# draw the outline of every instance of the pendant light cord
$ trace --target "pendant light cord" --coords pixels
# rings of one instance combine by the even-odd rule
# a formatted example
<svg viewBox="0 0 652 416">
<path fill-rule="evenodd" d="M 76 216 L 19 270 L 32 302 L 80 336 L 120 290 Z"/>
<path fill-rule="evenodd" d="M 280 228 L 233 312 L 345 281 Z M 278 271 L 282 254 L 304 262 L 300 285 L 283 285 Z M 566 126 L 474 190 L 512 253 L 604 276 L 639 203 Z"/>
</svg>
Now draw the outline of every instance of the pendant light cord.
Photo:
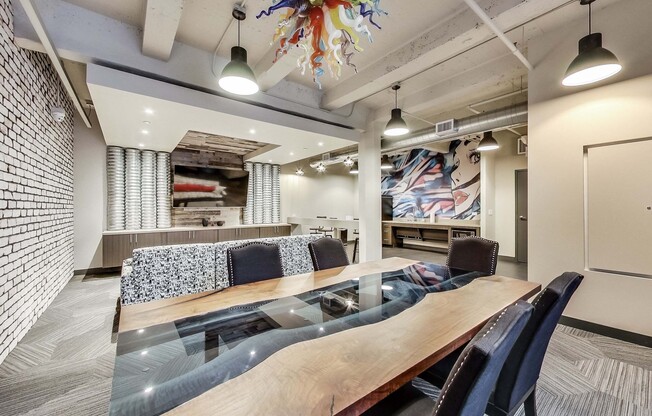
<svg viewBox="0 0 652 416">
<path fill-rule="evenodd" d="M 237 25 L 237 38 L 238 36 L 237 42 L 239 48 L 240 45 L 240 20 L 238 20 Z"/>
<path fill-rule="evenodd" d="M 592 16 L 591 3 L 588 4 L 589 8 L 589 36 L 592 32 Z"/>
</svg>

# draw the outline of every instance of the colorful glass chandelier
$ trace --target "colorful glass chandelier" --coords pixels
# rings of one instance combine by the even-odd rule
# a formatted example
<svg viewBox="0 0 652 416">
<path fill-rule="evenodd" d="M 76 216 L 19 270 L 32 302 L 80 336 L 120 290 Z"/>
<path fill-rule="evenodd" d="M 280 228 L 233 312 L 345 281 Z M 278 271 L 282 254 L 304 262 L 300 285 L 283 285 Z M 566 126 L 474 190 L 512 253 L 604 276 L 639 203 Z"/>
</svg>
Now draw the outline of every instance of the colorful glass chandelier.
<svg viewBox="0 0 652 416">
<path fill-rule="evenodd" d="M 373 42 L 371 32 L 365 21 L 380 29 L 379 25 L 374 22 L 373 15 L 388 14 L 379 8 L 380 0 L 273 0 L 274 4 L 267 9 L 260 12 L 256 17 L 268 16 L 280 9 L 287 9 L 280 17 L 272 42 L 280 41 L 276 54 L 275 61 L 279 59 L 295 46 L 301 48 L 302 53 L 297 62 L 303 75 L 309 67 L 316 84 L 321 88 L 320 77 L 325 73 L 324 65 L 335 79 L 341 76 L 343 66 L 347 65 L 358 71 L 352 60 L 354 53 L 363 51 L 359 40 L 366 37 L 370 43 Z"/>
</svg>

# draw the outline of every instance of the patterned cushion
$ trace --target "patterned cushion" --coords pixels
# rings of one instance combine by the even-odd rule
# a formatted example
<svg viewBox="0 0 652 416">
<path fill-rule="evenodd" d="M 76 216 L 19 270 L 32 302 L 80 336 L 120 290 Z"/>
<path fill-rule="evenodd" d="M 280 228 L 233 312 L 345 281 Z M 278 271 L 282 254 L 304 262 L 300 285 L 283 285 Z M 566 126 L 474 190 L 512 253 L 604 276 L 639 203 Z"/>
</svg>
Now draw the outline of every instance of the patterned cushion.
<svg viewBox="0 0 652 416">
<path fill-rule="evenodd" d="M 166 246 L 152 247 L 134 250 L 132 268 L 131 273 L 122 277 L 121 282 L 121 299 L 123 305 L 127 305 L 206 291 L 215 289 L 215 252 L 213 244 L 193 244 L 189 245 Z"/>
<path fill-rule="evenodd" d="M 314 271 L 307 243 L 320 239 L 321 235 L 299 235 L 295 236 L 232 241 L 209 244 L 198 244 L 152 247 L 134 250 L 131 268 L 124 264 L 121 282 L 121 301 L 123 305 L 138 303 L 229 287 L 227 260 L 227 249 L 255 241 L 279 245 L 282 262 L 283 276 L 289 276 Z"/>
</svg>

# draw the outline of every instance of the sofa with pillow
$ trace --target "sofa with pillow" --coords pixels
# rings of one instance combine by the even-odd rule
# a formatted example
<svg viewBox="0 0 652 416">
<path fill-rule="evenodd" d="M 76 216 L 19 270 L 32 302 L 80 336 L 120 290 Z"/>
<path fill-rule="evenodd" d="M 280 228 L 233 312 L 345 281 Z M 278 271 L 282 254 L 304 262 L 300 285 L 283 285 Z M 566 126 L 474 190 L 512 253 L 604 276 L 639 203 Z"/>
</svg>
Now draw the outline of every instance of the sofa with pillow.
<svg viewBox="0 0 652 416">
<path fill-rule="evenodd" d="M 151 247 L 133 250 L 133 258 L 125 260 L 121 279 L 121 305 L 129 305 L 229 287 L 227 261 L 227 249 L 251 242 L 258 241 L 279 245 L 284 277 L 314 271 L 307 243 L 323 237 L 319 235 L 299 235 L 293 236 L 241 240 L 204 244 L 194 244 Z"/>
</svg>

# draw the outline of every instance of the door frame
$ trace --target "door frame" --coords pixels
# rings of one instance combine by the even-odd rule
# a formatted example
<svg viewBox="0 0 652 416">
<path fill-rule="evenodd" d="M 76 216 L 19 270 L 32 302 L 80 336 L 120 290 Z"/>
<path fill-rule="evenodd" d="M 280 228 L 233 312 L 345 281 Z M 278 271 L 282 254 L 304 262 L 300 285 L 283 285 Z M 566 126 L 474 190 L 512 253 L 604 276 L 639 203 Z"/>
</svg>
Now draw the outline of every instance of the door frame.
<svg viewBox="0 0 652 416">
<path fill-rule="evenodd" d="M 519 255 L 518 232 L 519 217 L 518 208 L 518 172 L 528 172 L 527 168 L 524 169 L 517 169 L 514 171 L 515 185 L 514 183 L 515 189 L 514 199 L 515 205 L 515 228 L 514 232 L 515 242 L 515 261 L 518 263 L 522 263 L 526 264 L 529 262 L 519 262 Z M 528 177 L 528 182 L 526 182 L 528 190 L 528 203 L 529 201 L 529 174 Z M 529 242 L 529 224 L 527 224 L 528 230 L 528 240 L 527 245 Z M 526 222 L 530 220 L 528 218 Z M 528 210 L 529 212 L 529 205 Z"/>
</svg>

